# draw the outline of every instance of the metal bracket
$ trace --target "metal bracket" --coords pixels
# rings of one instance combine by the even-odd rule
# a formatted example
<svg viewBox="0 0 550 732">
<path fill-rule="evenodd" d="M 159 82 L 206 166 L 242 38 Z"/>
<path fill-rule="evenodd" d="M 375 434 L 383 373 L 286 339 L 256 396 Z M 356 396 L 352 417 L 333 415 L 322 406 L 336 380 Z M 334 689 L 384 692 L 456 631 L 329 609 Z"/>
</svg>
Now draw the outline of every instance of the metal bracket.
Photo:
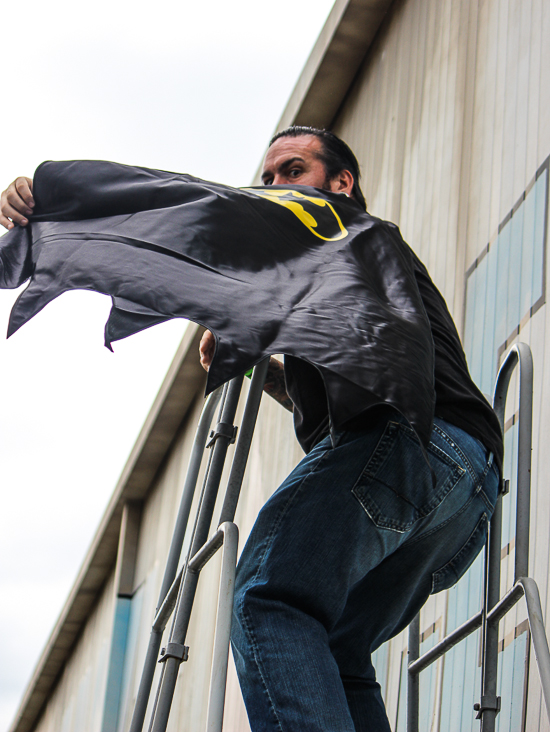
<svg viewBox="0 0 550 732">
<path fill-rule="evenodd" d="M 500 491 L 501 495 L 505 495 L 509 493 L 510 487 L 510 480 L 508 479 L 504 479 L 504 477 L 501 481 L 501 487 Z"/>
<path fill-rule="evenodd" d="M 189 647 L 178 643 L 169 642 L 166 647 L 161 649 L 161 657 L 158 662 L 161 663 L 165 662 L 169 658 L 174 658 L 179 659 L 180 663 L 188 660 L 188 655 Z"/>
<path fill-rule="evenodd" d="M 207 449 L 213 446 L 218 438 L 223 437 L 229 440 L 228 444 L 232 444 L 235 442 L 238 428 L 232 424 L 224 422 L 219 422 L 216 427 L 211 433 L 209 442 L 205 445 Z"/>
<path fill-rule="evenodd" d="M 501 707 L 501 696 L 494 697 L 485 695 L 481 697 L 481 703 L 475 703 L 473 707 L 475 711 L 477 711 L 476 719 L 482 719 L 482 716 L 485 711 L 494 711 L 497 715 L 500 711 Z"/>
</svg>

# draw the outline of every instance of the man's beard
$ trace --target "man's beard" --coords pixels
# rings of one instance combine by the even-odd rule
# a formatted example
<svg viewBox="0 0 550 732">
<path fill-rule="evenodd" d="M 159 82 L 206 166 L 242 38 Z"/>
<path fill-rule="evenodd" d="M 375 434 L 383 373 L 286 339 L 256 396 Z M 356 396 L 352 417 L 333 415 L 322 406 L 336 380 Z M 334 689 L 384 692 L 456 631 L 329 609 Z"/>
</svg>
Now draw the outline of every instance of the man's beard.
<svg viewBox="0 0 550 732">
<path fill-rule="evenodd" d="M 327 174 L 321 188 L 323 190 L 331 191 L 331 179 Z"/>
</svg>

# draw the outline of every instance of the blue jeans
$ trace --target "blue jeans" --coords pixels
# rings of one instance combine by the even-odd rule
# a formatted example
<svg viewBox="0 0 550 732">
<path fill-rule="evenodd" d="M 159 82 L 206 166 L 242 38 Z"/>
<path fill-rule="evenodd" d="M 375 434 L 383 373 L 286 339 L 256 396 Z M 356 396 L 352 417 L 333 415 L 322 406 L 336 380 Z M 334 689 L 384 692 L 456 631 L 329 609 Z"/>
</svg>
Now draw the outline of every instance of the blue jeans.
<svg viewBox="0 0 550 732">
<path fill-rule="evenodd" d="M 434 481 L 413 431 L 403 420 L 394 416 L 380 420 L 368 431 L 338 433 L 335 445 L 327 437 L 308 454 L 262 508 L 242 554 L 237 575 L 232 638 L 234 656 L 252 732 L 389 732 L 389 725 L 371 659 L 371 652 L 406 627 L 431 594 L 452 586 L 464 573 L 484 545 L 488 524 L 497 498 L 499 479 L 493 458 L 477 440 L 454 426 L 436 418 L 428 453 Z"/>
</svg>

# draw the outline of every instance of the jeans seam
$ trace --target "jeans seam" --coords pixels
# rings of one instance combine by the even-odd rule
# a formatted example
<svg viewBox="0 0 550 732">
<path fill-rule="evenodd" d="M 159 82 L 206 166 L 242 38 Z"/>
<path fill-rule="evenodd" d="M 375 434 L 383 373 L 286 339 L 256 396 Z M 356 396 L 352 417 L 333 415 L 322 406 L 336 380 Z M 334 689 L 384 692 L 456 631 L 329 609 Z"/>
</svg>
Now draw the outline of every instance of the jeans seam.
<svg viewBox="0 0 550 732">
<path fill-rule="evenodd" d="M 482 484 L 479 491 L 480 496 L 490 511 L 493 512 L 496 504 L 492 504 L 486 493 Z M 494 460 L 490 459 L 486 467 L 483 478 L 483 484 L 489 472 L 489 470 L 494 466 Z M 490 453 L 490 458 L 492 458 L 494 454 Z M 497 474 L 498 477 L 498 470 L 496 470 Z M 497 498 L 498 500 L 498 493 Z"/>
<path fill-rule="evenodd" d="M 494 456 L 492 452 L 490 452 L 487 460 L 485 468 L 481 476 L 480 477 L 480 485 L 483 485 L 488 474 L 493 464 L 494 460 Z"/>
<path fill-rule="evenodd" d="M 382 434 L 376 444 L 370 458 L 361 473 L 355 484 L 356 485 L 363 476 L 370 477 L 375 474 L 377 469 L 383 464 L 387 457 L 386 444 L 391 446 L 394 435 L 398 429 L 399 423 L 392 422 L 388 422 Z"/>
<path fill-rule="evenodd" d="M 244 627 L 253 651 L 253 655 L 258 670 L 262 685 L 270 706 L 272 710 L 278 727 L 281 732 L 283 732 L 283 730 L 276 707 L 270 694 L 265 679 L 260 662 L 259 653 L 259 646 L 257 642 L 253 631 L 244 608 L 244 595 L 239 604 L 240 611 Z"/>
<path fill-rule="evenodd" d="M 256 580 L 262 568 L 265 555 L 269 548 L 275 534 L 279 526 L 290 506 L 294 501 L 296 495 L 301 489 L 305 482 L 318 467 L 322 461 L 331 450 L 325 450 L 314 464 L 306 475 L 302 479 L 286 502 L 281 508 L 277 516 L 267 537 L 265 547 L 259 560 L 257 570 L 252 579 L 252 580 Z"/>
<path fill-rule="evenodd" d="M 491 512 L 495 511 L 494 510 L 494 505 L 491 504 L 488 498 L 483 490 L 479 490 L 479 494 L 481 498 L 487 507 L 487 509 Z"/>
<path fill-rule="evenodd" d="M 454 440 L 441 428 L 437 424 L 433 424 L 433 428 L 447 444 L 458 453 L 464 462 L 469 473 L 475 485 L 480 485 L 479 480 L 474 468 L 465 454 L 455 440 Z"/>
<path fill-rule="evenodd" d="M 476 524 L 472 532 L 459 551 L 452 557 L 441 567 L 432 573 L 432 594 L 434 594 L 435 586 L 435 576 L 440 575 L 450 566 L 462 555 L 463 555 L 471 540 L 478 530 L 482 522 L 484 522 L 486 526 L 490 520 L 486 512 L 483 512 Z"/>
<path fill-rule="evenodd" d="M 463 513 L 467 509 L 474 500 L 478 494 L 473 494 L 465 504 L 456 512 L 451 516 L 444 521 L 428 531 L 422 534 L 404 542 L 404 545 L 413 544 L 430 536 L 446 526 L 449 522 L 453 521 Z"/>
</svg>

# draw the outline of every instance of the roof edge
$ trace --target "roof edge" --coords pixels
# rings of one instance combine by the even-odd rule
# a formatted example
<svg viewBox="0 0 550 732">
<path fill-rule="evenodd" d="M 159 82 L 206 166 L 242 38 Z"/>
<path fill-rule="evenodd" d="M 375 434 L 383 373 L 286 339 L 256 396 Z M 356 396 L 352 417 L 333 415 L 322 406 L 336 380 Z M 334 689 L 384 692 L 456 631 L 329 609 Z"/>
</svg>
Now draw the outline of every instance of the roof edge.
<svg viewBox="0 0 550 732">
<path fill-rule="evenodd" d="M 276 127 L 275 133 L 293 124 L 325 128 L 330 127 L 391 5 L 394 0 L 336 0 L 334 5 L 294 88 Z M 254 184 L 260 184 L 261 163 L 254 177 Z"/>
<path fill-rule="evenodd" d="M 355 0 L 336 0 L 296 83 L 277 125 L 275 133 L 295 123 L 299 114 L 306 98 L 315 85 L 318 74 L 328 52 L 335 39 L 340 24 L 346 11 Z"/>
</svg>

